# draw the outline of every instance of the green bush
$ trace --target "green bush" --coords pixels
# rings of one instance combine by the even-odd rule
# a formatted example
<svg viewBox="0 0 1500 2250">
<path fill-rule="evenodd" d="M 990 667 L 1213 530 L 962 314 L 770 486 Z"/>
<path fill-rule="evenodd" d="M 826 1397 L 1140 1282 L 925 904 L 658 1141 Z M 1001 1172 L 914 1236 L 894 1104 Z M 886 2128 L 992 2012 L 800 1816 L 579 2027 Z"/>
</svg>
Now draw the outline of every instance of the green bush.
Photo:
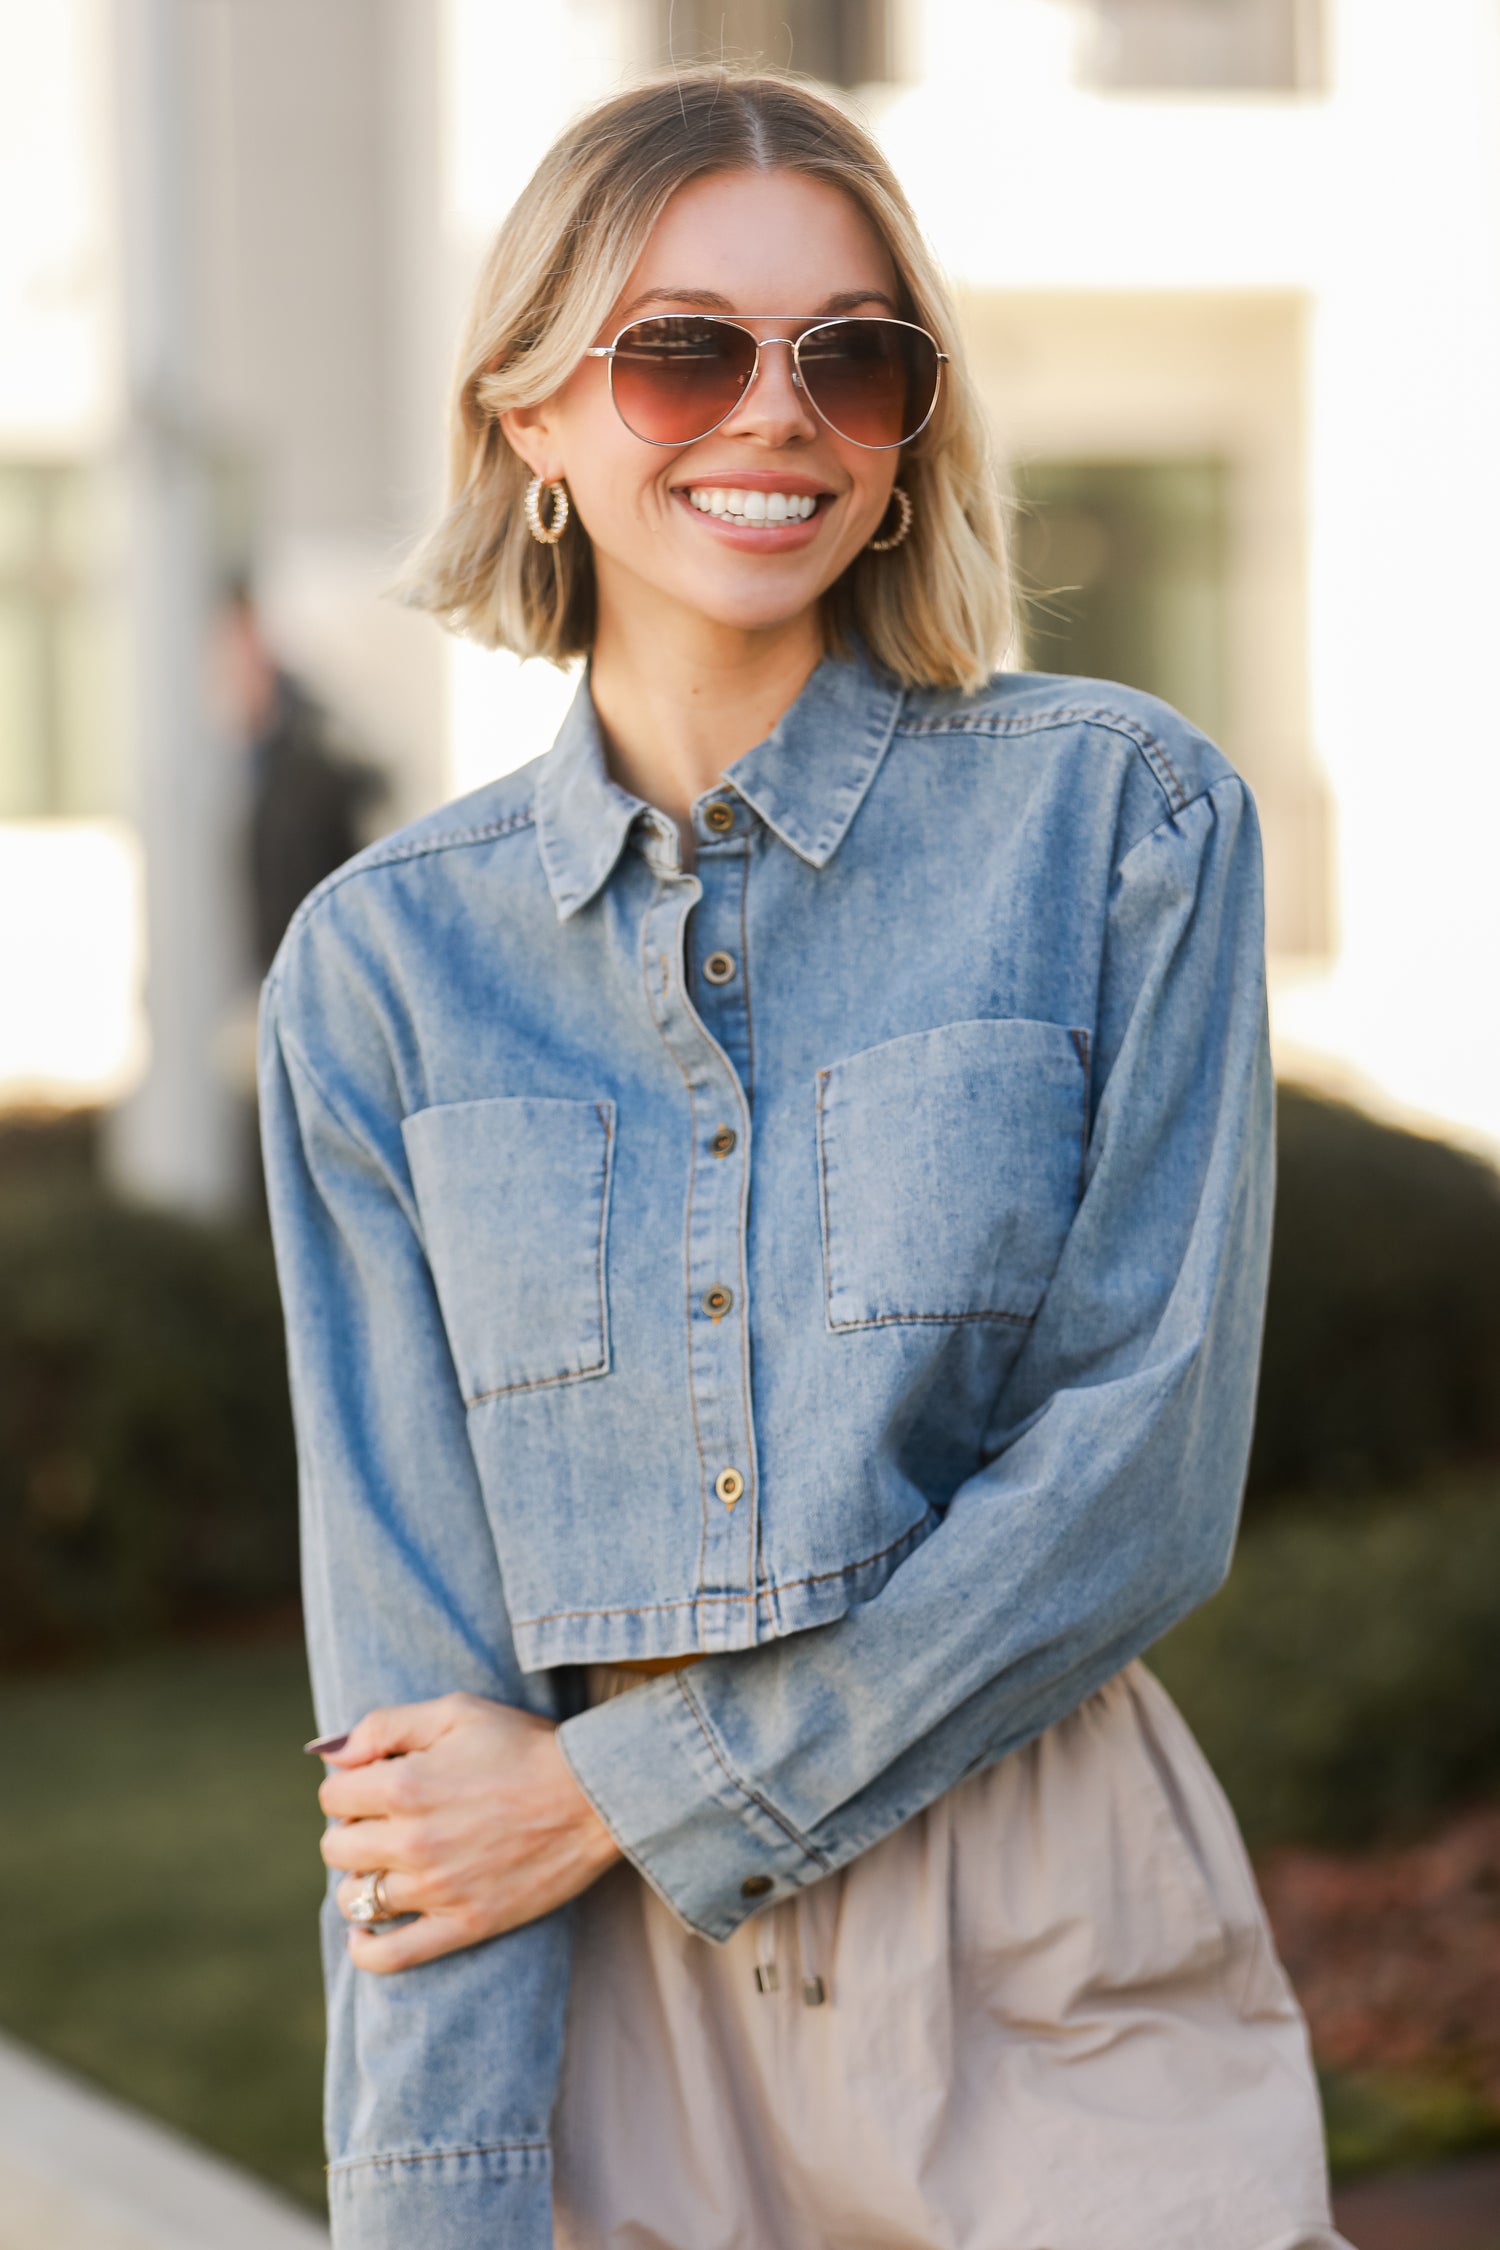
<svg viewBox="0 0 1500 2250">
<path fill-rule="evenodd" d="M 1500 1792 L 1500 1475 L 1491 1473 L 1382 1497 L 1352 1513 L 1342 1496 L 1307 1498 L 1266 1519 L 1243 1544 L 1222 1591 L 1157 1644 L 1148 1660 L 1178 1701 L 1225 1786 L 1253 1847 L 1291 1842 L 1334 1847 L 1358 1846 L 1417 1834 L 1446 1808 Z"/>
<path fill-rule="evenodd" d="M 1373 2172 L 1435 2166 L 1496 2146 L 1500 2138 L 1500 2120 L 1494 2105 L 1460 2079 L 1441 2069 L 1390 2073 L 1324 2071 L 1319 2076 L 1331 2170 L 1336 2180 Z"/>
<path fill-rule="evenodd" d="M 279 1305 L 269 1245 L 255 1232 L 200 1224 L 114 1201 L 70 1166 L 46 1177 L 29 1165 L 0 1174 L 0 1660 L 10 1663 L 90 1647 L 118 1646 L 290 1601 L 296 1586 L 295 1473 Z"/>
<path fill-rule="evenodd" d="M 1279 1175 L 1264 1354 L 1249 1489 L 1255 1499 L 1311 1487 L 1356 1491 L 1410 1484 L 1437 1466 L 1500 1460 L 1500 1174 L 1450 1145 L 1389 1127 L 1351 1107 L 1283 1086 L 1278 1101 Z"/>
</svg>

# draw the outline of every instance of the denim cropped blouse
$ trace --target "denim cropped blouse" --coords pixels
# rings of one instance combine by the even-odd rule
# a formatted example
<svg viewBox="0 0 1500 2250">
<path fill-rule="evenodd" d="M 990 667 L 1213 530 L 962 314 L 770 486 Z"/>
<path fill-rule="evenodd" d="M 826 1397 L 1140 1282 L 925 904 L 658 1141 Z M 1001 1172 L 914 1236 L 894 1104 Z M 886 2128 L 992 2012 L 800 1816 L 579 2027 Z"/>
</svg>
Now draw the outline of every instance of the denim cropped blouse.
<svg viewBox="0 0 1500 2250">
<path fill-rule="evenodd" d="M 959 1780 L 1063 1716 L 1221 1581 L 1231 1549 L 1249 1442 L 1268 1253 L 1273 1167 L 1259 841 L 1252 798 L 1221 752 L 1165 703 L 1110 682 L 1002 672 L 973 694 L 904 688 L 860 649 L 822 662 L 777 725 L 694 804 L 695 869 L 684 871 L 676 826 L 609 778 L 586 673 L 546 755 L 364 850 L 299 908 L 261 992 L 261 1122 L 298 1442 L 309 1640 L 319 1729 L 342 1732 L 368 1708 L 465 1689 L 554 1716 L 575 1775 L 645 1879 L 706 1939 L 850 1860 Z M 335 2239 L 343 2250 L 540 2250 L 551 2242 L 548 2137 L 568 1977 L 569 1913 L 389 1979 L 352 1971 L 330 1895 L 328 2129 Z M 577 1666 L 693 1651 L 706 1661 L 584 1710 Z"/>
</svg>

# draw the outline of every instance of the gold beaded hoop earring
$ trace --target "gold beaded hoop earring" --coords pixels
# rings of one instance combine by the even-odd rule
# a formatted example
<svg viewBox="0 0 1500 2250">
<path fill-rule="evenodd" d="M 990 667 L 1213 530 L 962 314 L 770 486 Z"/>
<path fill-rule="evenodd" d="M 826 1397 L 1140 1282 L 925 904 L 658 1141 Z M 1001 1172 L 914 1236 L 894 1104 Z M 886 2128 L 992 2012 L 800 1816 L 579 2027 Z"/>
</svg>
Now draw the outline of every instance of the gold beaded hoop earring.
<svg viewBox="0 0 1500 2250">
<path fill-rule="evenodd" d="M 891 496 L 898 504 L 901 516 L 899 528 L 890 537 L 873 539 L 866 543 L 870 551 L 885 552 L 898 547 L 907 536 L 913 519 L 913 505 L 906 491 L 898 484 L 893 484 Z"/>
<path fill-rule="evenodd" d="M 532 538 L 540 544 L 555 545 L 561 538 L 570 515 L 570 500 L 565 483 L 553 480 L 549 486 L 552 505 L 551 522 L 545 529 L 541 517 L 540 502 L 544 479 L 537 475 L 529 482 L 524 499 L 524 513 Z"/>
</svg>

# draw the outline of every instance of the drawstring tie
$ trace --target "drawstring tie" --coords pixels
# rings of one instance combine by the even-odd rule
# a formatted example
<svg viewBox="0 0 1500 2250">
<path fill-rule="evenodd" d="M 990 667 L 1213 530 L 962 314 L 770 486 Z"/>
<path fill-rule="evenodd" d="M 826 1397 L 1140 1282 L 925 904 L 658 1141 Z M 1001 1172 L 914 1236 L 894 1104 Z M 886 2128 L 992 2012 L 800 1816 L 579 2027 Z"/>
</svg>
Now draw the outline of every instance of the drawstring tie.
<svg viewBox="0 0 1500 2250">
<path fill-rule="evenodd" d="M 791 1901 L 803 2005 L 811 2007 L 824 2005 L 829 1997 L 827 1985 L 816 1965 L 816 1949 L 813 1937 L 814 1909 L 802 1891 L 795 1892 Z M 754 1916 L 755 1946 L 754 1982 L 759 1993 L 775 1994 L 781 1986 L 776 1952 L 777 1929 L 787 1902 L 783 1900 Z M 606 1701 L 640 1684 L 642 1671 L 600 1663 L 586 1666 L 586 1702 L 590 1706 Z M 675 1669 L 679 1660 L 663 1660 L 656 1669 Z"/>
<path fill-rule="evenodd" d="M 775 1920 L 778 1909 L 773 1908 L 761 1912 L 754 1917 L 755 1941 L 755 1959 L 754 1978 L 757 1990 L 763 1993 L 775 1993 L 779 1988 L 780 1978 L 775 1956 Z"/>
<path fill-rule="evenodd" d="M 799 1962 L 801 1970 L 801 1994 L 804 2005 L 811 2007 L 825 2004 L 828 1997 L 826 1984 L 816 1965 L 817 1950 L 813 1937 L 815 1911 L 812 1900 L 800 1890 L 795 1894 L 794 1905 Z"/>
<path fill-rule="evenodd" d="M 827 2004 L 828 1986 L 817 1966 L 817 1950 L 813 1935 L 814 1910 L 811 1902 L 800 1889 L 790 1902 L 795 1935 L 803 2005 L 811 2007 Z M 754 1916 L 755 1936 L 754 1982 L 761 1993 L 776 1993 L 780 1988 L 780 1969 L 776 1958 L 778 1926 L 783 1926 L 785 1901 Z"/>
</svg>

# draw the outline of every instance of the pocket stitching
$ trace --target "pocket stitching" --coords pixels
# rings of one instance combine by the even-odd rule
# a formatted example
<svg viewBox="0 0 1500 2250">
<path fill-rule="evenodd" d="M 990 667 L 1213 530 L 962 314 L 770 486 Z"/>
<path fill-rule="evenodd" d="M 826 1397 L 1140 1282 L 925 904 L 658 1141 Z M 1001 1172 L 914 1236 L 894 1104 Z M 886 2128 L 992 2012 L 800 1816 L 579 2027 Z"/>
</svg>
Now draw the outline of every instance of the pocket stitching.
<svg viewBox="0 0 1500 2250">
<path fill-rule="evenodd" d="M 846 1333 L 885 1325 L 990 1323 L 1023 1328 L 1034 1327 L 1041 1304 L 1028 1313 L 996 1308 L 947 1312 L 888 1311 L 850 1319 L 835 1318 L 832 1301 L 834 1293 L 826 1136 L 825 1092 L 835 1064 L 817 1070 L 815 1099 L 821 1242 L 825 1290 L 825 1325 L 830 1333 Z M 1059 1026 L 1066 1031 L 1084 1074 L 1080 1138 L 1079 1199 L 1084 1191 L 1087 1153 L 1091 1042 L 1087 1029 Z M 1042 1020 L 987 1018 L 981 1021 Z M 891 1040 L 878 1042 L 876 1047 L 896 1044 Z"/>
<path fill-rule="evenodd" d="M 1070 1034 L 1083 1071 L 1083 1093 L 1080 1138 L 1078 1192 L 1080 1203 L 1087 1187 L 1087 1160 L 1091 1087 L 1092 1045 L 1090 1033 L 1086 1028 L 1071 1027 Z"/>
<path fill-rule="evenodd" d="M 595 1279 L 600 1356 L 583 1367 L 566 1369 L 556 1374 L 526 1378 L 462 1396 L 466 1412 L 495 1398 L 595 1378 L 611 1370 L 611 1342 L 608 1314 L 606 1249 L 609 1208 L 612 1186 L 615 1105 L 612 1100 L 595 1100 L 591 1105 L 604 1132 L 604 1167 L 599 1196 L 599 1223 L 595 1249 Z M 436 1107 L 468 1106 L 443 1104 Z"/>
<path fill-rule="evenodd" d="M 464 1402 L 466 1407 L 474 1407 L 495 1398 L 520 1392 L 588 1379 L 608 1371 L 608 1356 L 579 1369 L 571 1369 L 555 1375 L 529 1378 L 477 1392 L 466 1398 Z"/>
<path fill-rule="evenodd" d="M 929 1312 L 885 1312 L 854 1319 L 838 1319 L 833 1316 L 830 1303 L 826 1324 L 834 1331 L 843 1332 L 889 1324 L 903 1325 L 929 1323 L 948 1325 L 972 1322 L 989 1322 L 1028 1328 L 1034 1325 L 1038 1314 L 989 1309 L 979 1311 Z"/>
</svg>

